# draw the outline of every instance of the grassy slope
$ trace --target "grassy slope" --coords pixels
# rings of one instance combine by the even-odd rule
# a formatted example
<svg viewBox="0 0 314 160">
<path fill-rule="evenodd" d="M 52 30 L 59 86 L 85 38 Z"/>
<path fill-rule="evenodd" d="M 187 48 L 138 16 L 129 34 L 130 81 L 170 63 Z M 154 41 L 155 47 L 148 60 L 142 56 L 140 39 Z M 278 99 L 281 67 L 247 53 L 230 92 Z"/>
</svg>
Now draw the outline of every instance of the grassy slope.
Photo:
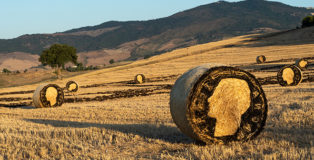
<svg viewBox="0 0 314 160">
<path fill-rule="evenodd" d="M 296 87 L 281 87 L 277 84 L 264 86 L 269 105 L 269 114 L 265 130 L 254 140 L 244 143 L 233 143 L 229 145 L 217 145 L 199 146 L 180 132 L 172 121 L 169 110 L 169 89 L 158 89 L 157 87 L 166 84 L 174 84 L 178 74 L 182 74 L 189 69 L 204 63 L 221 63 L 229 65 L 235 65 L 255 63 L 256 56 L 262 54 L 266 56 L 268 61 L 293 58 L 308 57 L 313 56 L 313 50 L 314 44 L 304 44 L 279 46 L 264 46 L 256 47 L 246 46 L 244 40 L 250 39 L 246 37 L 238 37 L 227 40 L 181 49 L 130 64 L 96 71 L 62 80 L 53 81 L 62 86 L 70 79 L 78 82 L 80 86 L 96 84 L 104 84 L 98 87 L 92 87 L 80 88 L 79 92 L 74 95 L 67 93 L 65 98 L 93 98 L 97 96 L 112 95 L 115 91 L 147 89 L 153 89 L 151 96 L 138 96 L 127 98 L 120 98 L 101 101 L 89 101 L 73 103 L 66 103 L 60 108 L 35 109 L 31 106 L 27 106 L 15 108 L 0 108 L 0 153 L 4 158 L 67 159 L 78 158 L 87 159 L 91 158 L 102 159 L 208 159 L 269 159 L 273 158 L 280 159 L 310 159 L 314 151 L 313 142 L 314 115 L 313 104 L 314 99 L 313 95 L 314 89 L 313 83 L 303 83 Z M 137 73 L 143 73 L 147 78 L 164 77 L 162 81 L 157 81 L 139 85 L 128 85 L 123 83 L 109 84 L 107 83 L 132 80 Z M 1 104 L 17 103 L 30 101 L 31 93 L 24 94 L 12 94 L 0 95 L 0 98 L 16 97 L 27 99 L 8 102 L 1 100 Z M 23 86 L 0 89 L 0 93 L 18 91 L 34 90 L 39 84 L 32 84 Z M 256 77 L 274 76 L 277 72 L 252 72 Z M 164 78 L 174 74 L 172 78 Z M 293 60 L 284 63 L 293 63 Z M 230 45 L 238 45 L 231 48 Z"/>
</svg>

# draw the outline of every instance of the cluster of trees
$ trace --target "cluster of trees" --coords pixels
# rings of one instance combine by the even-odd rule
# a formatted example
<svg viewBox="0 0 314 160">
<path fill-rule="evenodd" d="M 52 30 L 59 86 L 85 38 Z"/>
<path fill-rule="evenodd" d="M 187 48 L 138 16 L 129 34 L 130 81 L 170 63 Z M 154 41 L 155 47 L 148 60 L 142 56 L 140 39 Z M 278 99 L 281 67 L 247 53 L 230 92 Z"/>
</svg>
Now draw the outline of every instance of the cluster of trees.
<svg viewBox="0 0 314 160">
<path fill-rule="evenodd" d="M 13 73 L 13 74 L 17 74 L 22 73 L 18 70 L 14 71 L 12 71 L 6 68 L 3 68 L 2 71 L 2 73 L 8 74 Z M 24 72 L 25 73 L 29 70 L 25 69 Z"/>
<path fill-rule="evenodd" d="M 308 15 L 310 16 L 305 16 L 307 17 L 303 18 L 302 23 L 302 28 L 307 27 L 314 26 L 314 15 Z"/>
<path fill-rule="evenodd" d="M 91 66 L 93 65 L 86 67 L 81 63 L 77 63 L 76 67 L 67 67 L 66 70 L 70 72 L 84 71 L 89 70 L 94 70 L 99 69 L 95 66 Z"/>
<path fill-rule="evenodd" d="M 10 73 L 12 72 L 8 69 L 6 68 L 3 68 L 2 72 L 7 74 Z"/>
</svg>

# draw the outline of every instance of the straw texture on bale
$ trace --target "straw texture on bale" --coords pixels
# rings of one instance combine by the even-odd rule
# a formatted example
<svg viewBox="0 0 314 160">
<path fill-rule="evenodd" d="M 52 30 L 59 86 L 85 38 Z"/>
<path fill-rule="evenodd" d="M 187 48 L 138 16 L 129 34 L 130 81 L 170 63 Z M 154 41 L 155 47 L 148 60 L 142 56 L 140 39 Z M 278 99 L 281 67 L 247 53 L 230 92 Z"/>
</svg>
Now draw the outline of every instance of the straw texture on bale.
<svg viewBox="0 0 314 160">
<path fill-rule="evenodd" d="M 145 76 L 142 74 L 137 74 L 134 79 L 134 80 L 136 84 L 140 84 L 145 82 Z"/>
<path fill-rule="evenodd" d="M 33 102 L 35 107 L 38 108 L 44 108 L 61 106 L 63 104 L 64 100 L 64 93 L 62 88 L 55 84 L 46 84 L 38 86 L 34 93 L 33 98 Z"/>
<path fill-rule="evenodd" d="M 66 89 L 70 92 L 77 92 L 79 87 L 77 83 L 73 81 L 70 81 L 66 83 Z"/>
<path fill-rule="evenodd" d="M 170 94 L 170 109 L 172 117 L 175 123 L 181 131 L 195 140 L 202 141 L 206 143 L 210 143 L 214 142 L 219 143 L 227 143 L 231 141 L 245 141 L 259 134 L 265 124 L 267 113 L 267 101 L 260 84 L 254 76 L 247 72 L 236 68 L 219 65 L 207 64 L 195 68 L 183 74 L 175 83 Z"/>
<path fill-rule="evenodd" d="M 259 55 L 261 56 L 257 56 L 256 60 L 258 64 L 264 63 L 266 61 L 266 57 L 263 55 Z"/>
<path fill-rule="evenodd" d="M 294 65 L 287 65 L 280 69 L 277 74 L 277 79 L 278 83 L 282 86 L 295 86 L 301 83 L 303 77 L 302 76 L 302 72 L 300 68 Z"/>
<path fill-rule="evenodd" d="M 299 59 L 295 61 L 297 62 L 294 64 L 302 70 L 306 69 L 308 65 L 308 61 L 302 58 L 303 59 Z"/>
</svg>

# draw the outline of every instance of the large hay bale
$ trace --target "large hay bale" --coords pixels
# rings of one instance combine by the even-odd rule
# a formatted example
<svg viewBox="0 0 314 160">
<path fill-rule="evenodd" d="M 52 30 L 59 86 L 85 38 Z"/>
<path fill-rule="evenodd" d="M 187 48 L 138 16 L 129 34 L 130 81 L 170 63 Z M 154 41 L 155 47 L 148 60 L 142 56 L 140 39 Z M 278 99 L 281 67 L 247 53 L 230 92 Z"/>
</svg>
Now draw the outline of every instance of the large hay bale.
<svg viewBox="0 0 314 160">
<path fill-rule="evenodd" d="M 302 58 L 297 60 L 296 59 L 295 65 L 301 69 L 301 70 L 305 70 L 306 69 L 308 65 L 308 61 Z"/>
<path fill-rule="evenodd" d="M 55 84 L 46 84 L 38 86 L 34 93 L 33 98 L 33 102 L 35 107 L 38 108 L 44 108 L 61 106 L 63 104 L 64 100 L 64 93 L 62 88 Z"/>
<path fill-rule="evenodd" d="M 278 71 L 277 75 L 277 79 L 278 83 L 282 86 L 295 86 L 299 84 L 302 80 L 302 73 L 301 69 L 294 65 L 286 65 Z"/>
<path fill-rule="evenodd" d="M 180 130 L 185 134 L 198 141 L 202 141 L 206 143 L 210 143 L 214 142 L 221 143 L 227 143 L 231 141 L 245 141 L 257 135 L 262 130 L 266 120 L 267 114 L 267 101 L 263 90 L 257 79 L 254 76 L 247 72 L 236 68 L 218 65 L 206 64 L 190 70 L 177 79 L 170 93 L 170 109 L 173 120 Z"/>
<path fill-rule="evenodd" d="M 79 87 L 77 83 L 74 81 L 70 81 L 66 83 L 66 89 L 70 92 L 77 92 Z"/>
<path fill-rule="evenodd" d="M 136 84 L 140 84 L 145 82 L 145 76 L 142 74 L 137 74 L 134 79 L 134 81 Z"/>
<path fill-rule="evenodd" d="M 257 56 L 256 60 L 258 64 L 264 63 L 266 61 L 266 57 L 263 55 L 259 55 L 261 56 Z"/>
</svg>

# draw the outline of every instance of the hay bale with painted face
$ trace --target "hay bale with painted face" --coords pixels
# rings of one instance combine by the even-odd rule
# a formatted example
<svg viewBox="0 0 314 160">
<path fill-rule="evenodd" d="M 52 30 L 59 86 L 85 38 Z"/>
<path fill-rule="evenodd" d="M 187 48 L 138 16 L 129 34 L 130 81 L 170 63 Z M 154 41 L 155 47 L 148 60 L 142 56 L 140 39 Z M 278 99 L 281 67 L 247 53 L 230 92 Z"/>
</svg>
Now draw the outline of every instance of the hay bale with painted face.
<svg viewBox="0 0 314 160">
<path fill-rule="evenodd" d="M 62 105 L 64 101 L 64 93 L 62 88 L 55 84 L 46 84 L 38 86 L 33 95 L 33 103 L 36 108 L 44 108 L 57 107 Z"/>
<path fill-rule="evenodd" d="M 142 74 L 137 74 L 134 79 L 134 82 L 137 84 L 141 84 L 145 82 L 145 76 Z"/>
<path fill-rule="evenodd" d="M 77 83 L 74 81 L 70 81 L 66 83 L 66 89 L 70 92 L 77 92 L 79 87 Z"/>
<path fill-rule="evenodd" d="M 301 83 L 303 77 L 301 69 L 294 65 L 286 65 L 278 71 L 277 75 L 277 79 L 278 83 L 282 86 L 296 86 Z"/>
<path fill-rule="evenodd" d="M 172 117 L 175 123 L 182 132 L 194 139 L 198 141 L 202 141 L 206 143 L 210 143 L 214 142 L 219 143 L 227 143 L 231 141 L 245 141 L 259 134 L 265 124 L 267 113 L 267 100 L 260 84 L 254 76 L 247 72 L 236 68 L 219 65 L 207 64 L 190 70 L 177 79 L 170 93 L 170 109 Z"/>
<path fill-rule="evenodd" d="M 266 61 L 266 57 L 263 55 L 259 55 L 261 56 L 257 56 L 256 60 L 258 64 L 264 63 Z"/>
<path fill-rule="evenodd" d="M 302 70 L 306 70 L 308 65 L 308 61 L 306 59 L 302 58 L 297 60 L 296 59 L 295 65 L 301 69 Z"/>
</svg>

